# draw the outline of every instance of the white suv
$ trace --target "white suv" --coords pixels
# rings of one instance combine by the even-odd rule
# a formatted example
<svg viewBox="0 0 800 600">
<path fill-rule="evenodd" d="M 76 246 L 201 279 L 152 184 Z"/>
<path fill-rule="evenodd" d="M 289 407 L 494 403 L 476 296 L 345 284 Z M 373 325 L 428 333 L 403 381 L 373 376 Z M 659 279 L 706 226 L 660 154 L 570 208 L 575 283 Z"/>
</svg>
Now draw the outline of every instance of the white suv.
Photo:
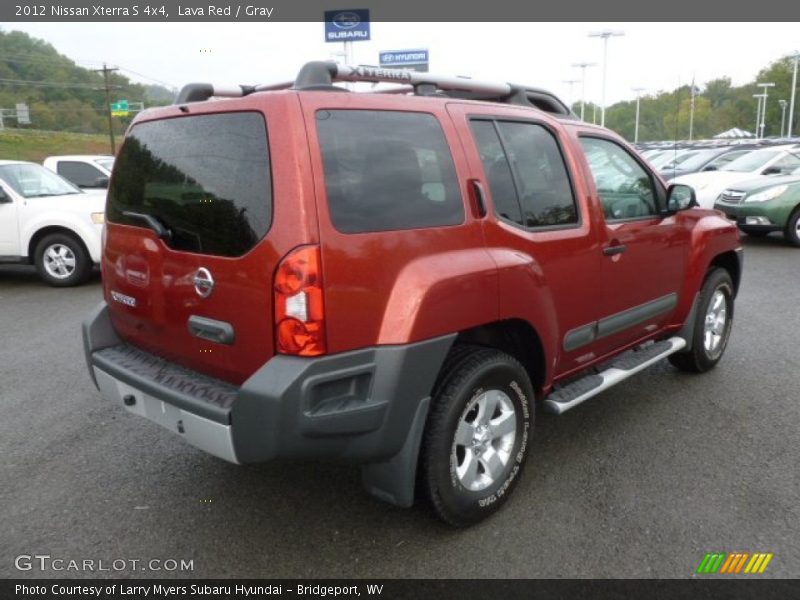
<svg viewBox="0 0 800 600">
<path fill-rule="evenodd" d="M 63 177 L 79 187 L 103 189 L 107 189 L 113 166 L 114 157 L 110 155 L 65 155 L 61 156 L 52 156 L 45 159 L 42 165 Z"/>
<path fill-rule="evenodd" d="M 90 275 L 93 264 L 99 263 L 101 255 L 101 238 L 104 221 L 105 189 L 98 192 L 85 192 L 58 175 L 37 164 L 27 162 L 1 160 L 0 165 L 0 262 L 35 264 L 40 277 L 53 286 L 68 286 L 80 284 Z"/>
</svg>

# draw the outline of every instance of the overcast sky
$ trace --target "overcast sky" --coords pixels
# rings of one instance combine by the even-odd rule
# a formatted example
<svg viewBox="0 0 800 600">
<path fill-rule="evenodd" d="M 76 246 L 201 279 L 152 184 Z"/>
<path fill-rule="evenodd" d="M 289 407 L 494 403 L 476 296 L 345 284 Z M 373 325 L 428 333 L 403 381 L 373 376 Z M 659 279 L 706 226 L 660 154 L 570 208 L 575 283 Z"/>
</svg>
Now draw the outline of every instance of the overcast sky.
<svg viewBox="0 0 800 600">
<path fill-rule="evenodd" d="M 602 40 L 587 37 L 590 32 L 608 28 L 624 31 L 626 35 L 609 40 L 607 104 L 634 97 L 631 87 L 643 87 L 650 93 L 688 83 L 694 75 L 698 84 L 720 76 L 730 76 L 737 85 L 751 80 L 763 65 L 800 49 L 800 34 L 797 23 L 688 23 L 372 23 L 372 41 L 354 43 L 356 63 L 376 64 L 379 50 L 429 48 L 432 72 L 522 83 L 550 89 L 568 101 L 580 99 L 580 83 L 574 84 L 572 96 L 566 80 L 580 78 L 580 70 L 570 66 L 577 61 L 598 62 L 598 66 L 587 70 L 586 99 L 601 102 Z M 153 79 L 179 87 L 187 82 L 254 83 L 293 79 L 300 66 L 307 60 L 326 59 L 343 48 L 341 43 L 324 43 L 323 23 L 128 23 L 19 23 L 3 25 L 3 30 L 21 30 L 50 42 L 58 51 L 90 68 L 104 61 L 121 66 L 152 79 L 122 71 L 134 80 L 150 83 Z"/>
</svg>

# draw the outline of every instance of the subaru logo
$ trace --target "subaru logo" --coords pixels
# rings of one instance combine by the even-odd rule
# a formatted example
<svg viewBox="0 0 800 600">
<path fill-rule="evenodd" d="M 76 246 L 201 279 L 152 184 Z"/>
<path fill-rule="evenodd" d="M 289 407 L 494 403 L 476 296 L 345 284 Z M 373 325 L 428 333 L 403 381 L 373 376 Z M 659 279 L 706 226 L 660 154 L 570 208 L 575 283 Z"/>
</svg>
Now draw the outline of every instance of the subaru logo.
<svg viewBox="0 0 800 600">
<path fill-rule="evenodd" d="M 195 291 L 201 298 L 208 298 L 213 291 L 215 284 L 214 280 L 208 269 L 202 267 L 199 268 L 194 276 L 193 282 Z"/>
<path fill-rule="evenodd" d="M 359 25 L 361 21 L 359 15 L 353 12 L 341 12 L 334 17 L 332 22 L 337 28 L 344 29 L 351 29 Z"/>
</svg>

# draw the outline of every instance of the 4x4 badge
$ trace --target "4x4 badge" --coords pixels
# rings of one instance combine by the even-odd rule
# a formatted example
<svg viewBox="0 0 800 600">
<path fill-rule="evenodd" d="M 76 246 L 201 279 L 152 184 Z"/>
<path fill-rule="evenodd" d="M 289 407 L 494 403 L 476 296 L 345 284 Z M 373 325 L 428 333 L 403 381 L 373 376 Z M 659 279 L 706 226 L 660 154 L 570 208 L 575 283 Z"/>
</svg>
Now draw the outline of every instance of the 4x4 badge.
<svg viewBox="0 0 800 600">
<path fill-rule="evenodd" d="M 194 277 L 194 287 L 196 292 L 201 298 L 208 298 L 213 291 L 215 283 L 213 278 L 208 269 L 202 267 L 199 268 Z"/>
</svg>

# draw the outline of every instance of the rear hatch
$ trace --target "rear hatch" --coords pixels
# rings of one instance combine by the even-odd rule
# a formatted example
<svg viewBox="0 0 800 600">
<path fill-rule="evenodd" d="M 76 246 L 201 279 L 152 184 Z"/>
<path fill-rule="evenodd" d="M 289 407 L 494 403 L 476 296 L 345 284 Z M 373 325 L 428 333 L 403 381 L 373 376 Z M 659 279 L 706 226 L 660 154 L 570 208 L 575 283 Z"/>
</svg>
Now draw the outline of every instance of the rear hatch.
<svg viewBox="0 0 800 600">
<path fill-rule="evenodd" d="M 291 247 L 310 242 L 304 209 L 298 205 L 304 196 L 303 183 L 292 177 L 305 152 L 295 152 L 293 139 L 302 139 L 288 128 L 290 119 L 277 119 L 275 128 L 266 116 L 265 99 L 259 104 L 252 99 L 189 105 L 192 114 L 186 115 L 172 107 L 161 111 L 167 118 L 139 122 L 131 128 L 117 158 L 108 193 L 106 239 L 103 258 L 104 289 L 114 328 L 128 343 L 181 365 L 239 385 L 273 355 L 272 278 L 278 261 Z M 274 219 L 275 198 L 289 198 L 283 218 L 293 223 L 289 228 Z M 293 103 L 285 96 L 278 103 L 282 112 Z M 232 106 L 237 112 L 218 112 L 222 104 Z M 282 182 L 273 177 L 274 172 L 283 173 Z M 281 152 L 269 152 L 281 142 Z"/>
</svg>

